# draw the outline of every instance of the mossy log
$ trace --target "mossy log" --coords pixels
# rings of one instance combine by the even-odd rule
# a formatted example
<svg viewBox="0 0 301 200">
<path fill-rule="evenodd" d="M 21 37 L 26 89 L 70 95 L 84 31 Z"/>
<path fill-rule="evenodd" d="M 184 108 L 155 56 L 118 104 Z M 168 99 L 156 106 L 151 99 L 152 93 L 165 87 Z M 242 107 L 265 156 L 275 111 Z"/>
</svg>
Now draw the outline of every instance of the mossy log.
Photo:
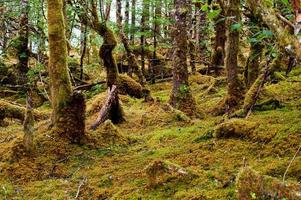
<svg viewBox="0 0 301 200">
<path fill-rule="evenodd" d="M 264 176 L 249 168 L 245 166 L 239 173 L 237 177 L 236 183 L 237 191 L 237 198 L 242 200 L 263 199 L 274 199 L 301 200 L 301 185 L 287 185 L 274 178 L 268 176 Z"/>
<path fill-rule="evenodd" d="M 128 95 L 132 97 L 138 98 L 142 98 L 144 96 L 143 93 L 143 89 L 142 85 L 135 81 L 135 80 L 128 76 L 123 74 L 119 74 L 117 81 L 117 85 L 118 91 L 120 94 Z"/>
<path fill-rule="evenodd" d="M 4 120 L 6 118 L 10 118 L 17 119 L 23 121 L 24 121 L 26 110 L 26 108 L 18 105 L 13 104 L 9 102 L 2 100 L 0 100 L 0 121 Z M 33 111 L 33 114 L 35 118 L 35 120 L 41 120 L 49 118 L 49 117 L 47 114 L 36 111 Z"/>
</svg>

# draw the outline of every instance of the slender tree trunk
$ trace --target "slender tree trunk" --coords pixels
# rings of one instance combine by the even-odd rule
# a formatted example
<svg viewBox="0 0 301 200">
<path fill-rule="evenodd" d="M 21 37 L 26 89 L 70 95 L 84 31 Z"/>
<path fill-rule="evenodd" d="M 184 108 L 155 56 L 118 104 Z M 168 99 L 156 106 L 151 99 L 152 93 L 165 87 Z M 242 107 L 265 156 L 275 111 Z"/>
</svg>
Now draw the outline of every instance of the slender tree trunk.
<svg viewBox="0 0 301 200">
<path fill-rule="evenodd" d="M 196 109 L 196 104 L 194 99 L 192 96 L 189 86 L 188 79 L 187 58 L 188 42 L 187 44 L 188 37 L 187 26 L 187 22 L 189 10 L 189 6 L 192 2 L 189 0 L 175 0 L 175 26 L 172 34 L 174 41 L 174 46 L 175 52 L 173 56 L 173 67 L 174 65 L 173 74 L 173 87 L 169 102 L 173 107 L 182 111 L 189 115 L 195 115 Z"/>
<path fill-rule="evenodd" d="M 85 125 L 84 121 L 85 111 L 85 98 L 80 94 L 76 93 L 72 93 L 72 88 L 70 78 L 67 67 L 67 50 L 63 9 L 63 0 L 48 0 L 48 29 L 49 51 L 49 63 L 48 67 L 51 87 L 51 101 L 53 110 L 52 117 L 52 121 L 58 133 L 62 136 L 68 138 L 71 142 L 80 143 L 82 138 L 84 137 Z"/>
<path fill-rule="evenodd" d="M 143 0 L 141 23 L 141 31 L 142 33 L 140 39 L 141 51 L 142 49 L 141 56 L 141 69 L 143 74 L 145 75 L 145 55 L 144 51 L 146 44 L 146 31 L 148 31 L 148 24 L 147 26 L 149 19 L 149 4 L 148 0 Z"/>
<path fill-rule="evenodd" d="M 83 25 L 81 26 L 83 26 L 81 32 L 82 30 L 81 43 L 81 51 L 80 66 L 80 78 L 82 81 L 83 77 L 83 73 L 84 69 L 83 69 L 85 54 L 86 56 L 87 42 L 87 26 Z"/>
<path fill-rule="evenodd" d="M 131 11 L 131 35 L 130 37 L 131 45 L 134 45 L 135 41 L 134 42 L 135 37 L 136 25 L 136 0 L 132 0 Z"/>
<path fill-rule="evenodd" d="M 128 33 L 129 27 L 129 21 L 130 11 L 129 13 L 130 9 L 130 0 L 125 0 L 125 16 L 124 14 L 125 18 L 125 24 L 124 22 L 125 26 L 125 30 L 127 34 Z"/>
<path fill-rule="evenodd" d="M 215 75 L 219 75 L 219 68 L 224 65 L 225 48 L 226 36 L 226 32 L 225 13 L 225 8 L 222 1 L 220 0 L 217 2 L 219 3 L 219 7 L 221 10 L 221 11 L 219 15 L 215 20 L 215 40 L 213 48 L 213 52 L 211 60 L 211 64 L 215 71 Z M 218 7 L 215 8 L 218 9 Z"/>
</svg>

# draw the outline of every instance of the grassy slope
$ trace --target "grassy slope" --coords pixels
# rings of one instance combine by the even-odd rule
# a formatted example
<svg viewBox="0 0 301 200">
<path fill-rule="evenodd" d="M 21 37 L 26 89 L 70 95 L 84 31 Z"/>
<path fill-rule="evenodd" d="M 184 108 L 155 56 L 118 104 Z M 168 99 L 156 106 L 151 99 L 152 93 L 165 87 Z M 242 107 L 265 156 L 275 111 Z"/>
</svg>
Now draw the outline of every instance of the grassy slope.
<svg viewBox="0 0 301 200">
<path fill-rule="evenodd" d="M 207 116 L 201 120 L 195 120 L 191 122 L 179 121 L 177 117 L 164 110 L 163 103 L 168 100 L 169 91 L 171 87 L 169 83 L 164 83 L 151 86 L 154 96 L 162 102 L 151 104 L 127 97 L 122 97 L 127 118 L 127 122 L 118 126 L 119 131 L 125 136 L 131 138 L 131 144 L 125 146 L 121 145 L 91 144 L 80 146 L 72 145 L 63 141 L 54 134 L 47 130 L 47 122 L 41 122 L 37 125 L 36 138 L 36 149 L 32 156 L 27 156 L 17 147 L 22 135 L 22 127 L 20 123 L 11 121 L 9 127 L 0 129 L 0 199 L 74 199 L 81 181 L 86 177 L 87 181 L 80 189 L 79 199 L 211 199 L 235 199 L 235 177 L 245 158 L 250 166 L 262 173 L 281 178 L 290 160 L 300 144 L 301 140 L 301 113 L 300 109 L 301 103 L 300 95 L 301 91 L 301 83 L 284 81 L 274 85 L 266 86 L 265 96 L 273 96 L 280 100 L 284 107 L 274 110 L 255 112 L 248 120 L 261 124 L 257 129 L 259 138 L 271 138 L 270 142 L 262 143 L 257 140 L 229 139 L 216 139 L 209 136 L 215 126 L 221 122 L 222 117 Z M 151 162 L 159 158 L 179 165 L 199 176 L 192 179 L 187 179 L 174 175 L 166 175 L 161 178 L 159 186 L 150 188 L 144 170 Z M 223 85 L 208 93 L 209 79 L 205 77 L 196 76 L 191 78 L 193 91 L 201 109 L 206 113 L 224 96 L 225 90 Z M 288 174 L 289 181 L 301 181 L 301 156 L 298 156 Z M 301 79 L 300 72 L 294 72 L 292 79 Z M 88 117 L 87 121 L 89 125 L 95 118 L 97 113 Z M 99 132 L 97 131 L 89 134 L 96 136 Z M 104 94 L 100 94 L 96 98 L 103 98 Z"/>
</svg>

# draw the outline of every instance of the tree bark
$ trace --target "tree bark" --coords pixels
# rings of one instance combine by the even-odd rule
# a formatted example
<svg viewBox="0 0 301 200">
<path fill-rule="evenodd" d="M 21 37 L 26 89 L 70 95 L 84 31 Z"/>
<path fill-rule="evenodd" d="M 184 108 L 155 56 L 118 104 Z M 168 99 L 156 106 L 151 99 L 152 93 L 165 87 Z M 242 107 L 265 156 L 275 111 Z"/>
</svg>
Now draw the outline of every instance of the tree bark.
<svg viewBox="0 0 301 200">
<path fill-rule="evenodd" d="M 228 95 L 226 101 L 226 113 L 234 109 L 239 105 L 242 98 L 243 93 L 240 82 L 238 78 L 238 60 L 237 60 L 239 48 L 239 30 L 233 28 L 236 24 L 240 23 L 240 0 L 228 0 L 227 9 L 227 18 L 226 22 L 227 32 L 226 31 L 227 38 L 225 50 L 226 53 L 225 62 L 227 73 L 228 89 L 227 87 Z"/>
<path fill-rule="evenodd" d="M 213 52 L 211 60 L 211 63 L 213 67 L 215 70 L 215 74 L 218 75 L 219 75 L 219 68 L 224 65 L 225 48 L 226 36 L 226 32 L 225 13 L 225 8 L 222 1 L 220 0 L 218 0 L 219 6 L 220 10 L 221 8 L 221 12 L 219 15 L 215 20 L 215 29 L 214 27 L 215 33 L 215 40 L 213 48 Z M 218 7 L 215 8 L 218 9 Z"/>
<path fill-rule="evenodd" d="M 63 0 L 48 0 L 48 29 L 49 51 L 49 63 L 48 68 L 50 80 L 51 100 L 53 112 L 52 113 L 52 122 L 59 134 L 64 137 L 75 143 L 79 143 L 84 136 L 85 129 L 84 122 L 85 104 L 85 100 L 83 96 L 72 92 L 72 88 L 67 66 L 67 48 L 65 32 L 65 24 L 63 12 Z"/>
<path fill-rule="evenodd" d="M 196 104 L 190 90 L 188 80 L 187 57 L 188 44 L 187 42 L 188 38 L 187 25 L 187 16 L 189 12 L 189 6 L 191 2 L 190 0 L 175 0 L 175 26 L 172 34 L 174 41 L 173 45 L 175 50 L 173 57 L 173 67 L 174 65 L 173 74 L 173 87 L 170 98 L 169 102 L 174 108 L 178 109 L 191 116 L 195 115 L 196 109 Z"/>
<path fill-rule="evenodd" d="M 17 47 L 17 53 L 19 62 L 17 66 L 18 68 L 19 77 L 18 80 L 19 80 L 18 84 L 23 84 L 27 83 L 27 75 L 26 75 L 29 69 L 28 65 L 29 57 L 29 52 L 30 52 L 28 47 L 29 41 L 29 18 L 28 20 L 29 14 L 29 9 L 30 9 L 28 0 L 22 0 L 21 3 L 21 9 L 22 7 L 19 27 L 19 31 L 17 41 L 18 46 Z"/>
</svg>

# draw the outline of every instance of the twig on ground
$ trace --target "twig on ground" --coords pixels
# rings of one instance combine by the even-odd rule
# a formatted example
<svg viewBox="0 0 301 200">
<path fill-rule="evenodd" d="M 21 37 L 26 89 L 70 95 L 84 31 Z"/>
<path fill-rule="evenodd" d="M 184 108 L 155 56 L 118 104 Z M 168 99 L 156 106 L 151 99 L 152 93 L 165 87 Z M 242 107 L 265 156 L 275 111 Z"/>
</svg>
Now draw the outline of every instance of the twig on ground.
<svg viewBox="0 0 301 200">
<path fill-rule="evenodd" d="M 80 192 L 82 186 L 86 184 L 87 180 L 87 177 L 86 176 L 84 177 L 83 178 L 80 182 L 78 188 L 75 198 L 76 199 L 78 199 Z"/>
<path fill-rule="evenodd" d="M 283 176 L 283 184 L 285 181 L 285 179 L 289 169 L 294 161 L 296 157 L 300 151 L 301 149 L 301 144 L 291 160 Z"/>
</svg>

